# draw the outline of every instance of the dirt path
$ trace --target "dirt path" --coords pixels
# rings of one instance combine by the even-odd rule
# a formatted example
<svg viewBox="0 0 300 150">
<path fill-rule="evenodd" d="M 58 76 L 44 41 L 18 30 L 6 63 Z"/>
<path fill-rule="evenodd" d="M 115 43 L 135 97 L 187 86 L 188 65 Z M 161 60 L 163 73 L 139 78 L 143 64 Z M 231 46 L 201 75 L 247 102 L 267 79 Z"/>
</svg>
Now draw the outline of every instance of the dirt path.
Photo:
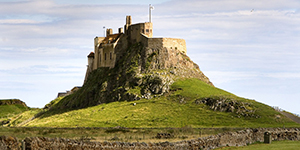
<svg viewBox="0 0 300 150">
<path fill-rule="evenodd" d="M 299 123 L 300 125 L 300 117 L 298 117 L 294 115 L 281 111 L 279 111 L 280 113 L 291 119 L 297 123 Z"/>
</svg>

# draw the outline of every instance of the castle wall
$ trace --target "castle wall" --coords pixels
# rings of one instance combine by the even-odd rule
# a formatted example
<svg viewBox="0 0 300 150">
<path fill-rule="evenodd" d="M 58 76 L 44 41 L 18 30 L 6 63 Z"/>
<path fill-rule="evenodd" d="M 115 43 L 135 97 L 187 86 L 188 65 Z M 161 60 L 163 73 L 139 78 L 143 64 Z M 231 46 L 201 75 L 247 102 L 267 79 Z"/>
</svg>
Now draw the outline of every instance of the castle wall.
<svg viewBox="0 0 300 150">
<path fill-rule="evenodd" d="M 96 70 L 98 68 L 100 63 L 99 58 L 100 60 L 99 56 L 99 52 L 101 52 L 98 50 L 102 48 L 99 47 L 101 42 L 106 38 L 104 37 L 95 37 L 94 40 L 94 55 L 93 68 L 92 66 L 93 70 Z"/>
<path fill-rule="evenodd" d="M 105 44 L 107 45 L 103 46 L 103 50 L 101 51 L 100 51 L 99 55 L 99 59 L 100 63 L 99 62 L 99 67 L 108 67 L 113 68 L 115 66 L 116 56 L 114 50 L 115 44 L 111 43 L 113 44 Z"/>
<path fill-rule="evenodd" d="M 164 47 L 172 49 L 179 50 L 181 52 L 186 54 L 187 50 L 186 49 L 186 43 L 184 39 L 168 38 L 163 38 L 162 41 L 163 47 Z"/>
<path fill-rule="evenodd" d="M 163 48 L 163 38 L 148 38 L 147 46 L 150 48 Z"/>
<path fill-rule="evenodd" d="M 143 37 L 141 41 L 144 45 L 145 46 L 152 48 L 165 48 L 177 50 L 181 52 L 186 54 L 186 43 L 184 39 L 168 38 L 148 38 L 144 36 Z"/>
<path fill-rule="evenodd" d="M 122 59 L 122 58 L 124 55 L 125 52 L 126 54 L 126 50 L 128 47 L 128 43 L 127 36 L 125 36 L 123 35 L 125 34 L 121 35 L 115 47 L 115 50 L 114 50 L 116 57 L 116 61 Z"/>
<path fill-rule="evenodd" d="M 128 27 L 128 30 L 126 34 L 128 35 L 130 40 L 134 43 L 139 42 L 141 41 L 141 37 L 140 35 L 141 33 L 150 38 L 153 36 L 153 31 L 152 33 L 153 28 L 153 24 L 148 22 L 144 23 L 141 23 L 132 25 Z"/>
</svg>

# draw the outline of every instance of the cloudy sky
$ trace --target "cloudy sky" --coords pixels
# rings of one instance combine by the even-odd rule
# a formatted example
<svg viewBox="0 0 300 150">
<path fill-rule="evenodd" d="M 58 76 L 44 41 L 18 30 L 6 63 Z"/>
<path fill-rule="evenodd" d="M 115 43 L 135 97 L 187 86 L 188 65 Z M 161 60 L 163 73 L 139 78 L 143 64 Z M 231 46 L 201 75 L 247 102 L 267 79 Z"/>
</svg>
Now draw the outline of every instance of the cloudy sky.
<svg viewBox="0 0 300 150">
<path fill-rule="evenodd" d="M 256 100 L 272 106 L 278 106 L 293 113 L 300 114 L 300 21 L 300 0 L 182 0 L 148 0 L 144 1 L 136 0 L 112 0 L 108 1 L 98 0 L 0 0 L 0 99 L 17 98 L 24 101 L 31 107 L 42 107 L 57 96 L 57 92 L 63 92 L 75 86 L 81 86 L 83 82 L 87 63 L 87 54 L 93 50 L 93 37 L 98 36 L 103 36 L 103 26 L 116 30 L 125 24 L 125 15 L 131 15 L 133 23 L 146 22 L 148 18 L 148 7 L 150 3 L 154 5 L 153 15 L 154 37 L 169 37 L 186 39 L 188 54 L 191 58 L 217 87 L 224 89 L 239 96 Z"/>
</svg>

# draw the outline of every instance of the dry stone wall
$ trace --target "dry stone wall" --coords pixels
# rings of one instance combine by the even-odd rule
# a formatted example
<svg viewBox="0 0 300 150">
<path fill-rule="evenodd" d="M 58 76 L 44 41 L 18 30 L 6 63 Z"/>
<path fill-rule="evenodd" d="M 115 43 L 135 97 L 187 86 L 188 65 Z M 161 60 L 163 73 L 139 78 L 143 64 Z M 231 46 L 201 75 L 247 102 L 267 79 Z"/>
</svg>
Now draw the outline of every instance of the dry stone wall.
<svg viewBox="0 0 300 150">
<path fill-rule="evenodd" d="M 272 129 L 262 128 L 257 129 L 248 129 L 240 131 L 223 133 L 206 137 L 196 139 L 192 140 L 188 140 L 177 142 L 167 142 L 153 143 L 135 142 L 131 143 L 125 142 L 94 142 L 74 140 L 69 139 L 57 138 L 33 137 L 29 137 L 24 140 L 23 143 L 18 141 L 16 138 L 10 137 L 0 136 L 0 149 L 3 150 L 9 149 L 16 150 L 22 149 L 31 150 L 51 149 L 70 150 L 84 149 L 105 150 L 116 150 L 120 149 L 127 150 L 133 149 L 138 150 L 154 150 L 158 149 L 163 150 L 171 150 L 194 149 L 199 149 L 208 150 L 226 146 L 244 146 L 258 141 L 263 142 L 264 138 L 264 133 L 268 131 L 271 134 L 272 140 L 276 141 L 287 140 L 292 140 L 296 141 L 300 140 L 300 128 L 281 129 L 281 128 Z"/>
</svg>

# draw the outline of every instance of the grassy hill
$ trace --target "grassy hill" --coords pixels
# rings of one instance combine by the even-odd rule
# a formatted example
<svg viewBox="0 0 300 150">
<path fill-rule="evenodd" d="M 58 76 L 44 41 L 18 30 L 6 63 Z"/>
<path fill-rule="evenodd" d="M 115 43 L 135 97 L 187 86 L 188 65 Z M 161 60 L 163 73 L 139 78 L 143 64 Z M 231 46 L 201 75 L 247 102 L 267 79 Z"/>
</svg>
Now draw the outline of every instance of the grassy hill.
<svg viewBox="0 0 300 150">
<path fill-rule="evenodd" d="M 0 100 L 0 122 L 4 121 L 9 120 L 25 111 L 29 109 L 28 108 L 25 103 L 19 100 L 15 99 L 10 99 L 8 100 Z"/>
<path fill-rule="evenodd" d="M 118 126 L 127 127 L 181 127 L 188 126 L 196 128 L 205 127 L 282 127 L 283 125 L 286 127 L 299 127 L 299 125 L 273 109 L 272 107 L 266 105 L 255 101 L 242 98 L 230 93 L 207 84 L 200 80 L 191 78 L 193 79 L 181 79 L 172 84 L 170 92 L 161 96 L 150 99 L 143 99 L 129 102 L 125 101 L 106 103 L 86 108 L 75 110 L 71 110 L 67 111 L 58 109 L 46 111 L 46 113 L 25 125 L 25 126 L 44 127 L 114 127 Z M 252 113 L 245 116 L 246 112 L 241 112 L 239 108 L 232 112 L 228 111 L 223 111 L 211 106 L 207 103 L 197 103 L 200 101 L 207 100 L 210 98 L 213 100 L 224 99 L 230 103 L 235 103 L 234 107 L 246 107 L 244 109 Z M 56 99 L 55 103 L 59 103 Z"/>
</svg>

